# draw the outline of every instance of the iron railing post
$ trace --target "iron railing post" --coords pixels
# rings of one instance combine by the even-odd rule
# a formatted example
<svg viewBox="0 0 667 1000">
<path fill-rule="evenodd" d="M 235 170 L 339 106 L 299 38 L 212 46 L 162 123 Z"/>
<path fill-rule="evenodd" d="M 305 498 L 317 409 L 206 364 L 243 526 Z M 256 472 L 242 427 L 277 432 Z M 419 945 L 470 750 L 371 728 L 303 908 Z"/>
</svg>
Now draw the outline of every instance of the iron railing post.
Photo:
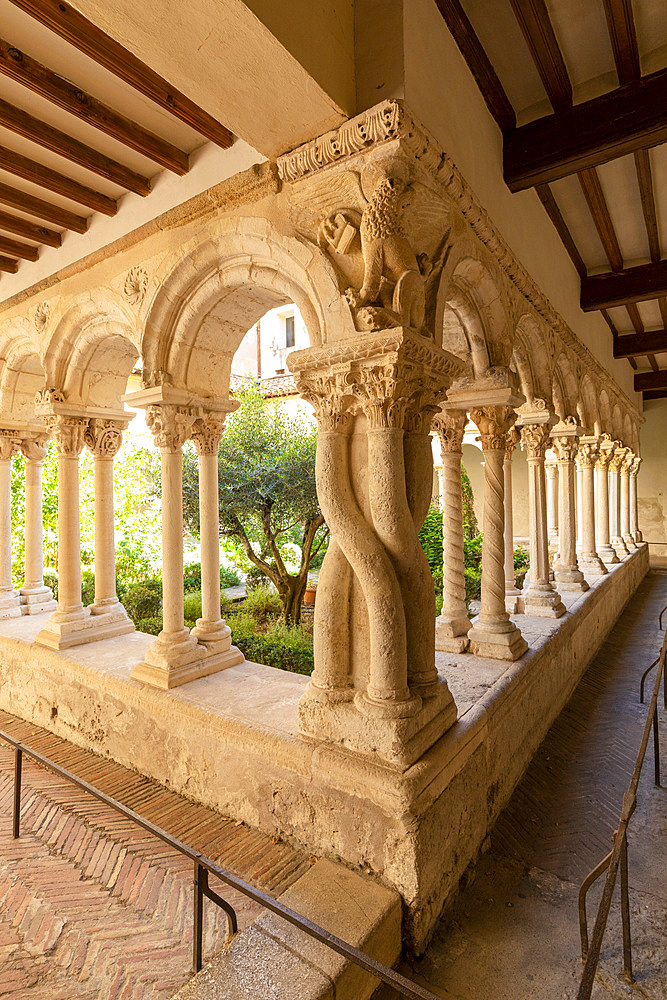
<svg viewBox="0 0 667 1000">
<path fill-rule="evenodd" d="M 632 968 L 631 934 L 630 921 L 628 866 L 628 843 L 626 834 L 623 838 L 620 860 L 620 884 L 623 943 L 624 974 L 626 981 L 630 984 L 634 983 Z"/>
<path fill-rule="evenodd" d="M 20 834 L 20 818 L 21 796 L 22 760 L 22 750 L 16 747 L 14 757 L 14 788 L 12 833 L 13 839 L 18 839 Z"/>
<path fill-rule="evenodd" d="M 653 733 L 654 755 L 654 781 L 656 787 L 660 787 L 661 782 L 660 769 L 660 759 L 659 736 L 658 717 L 657 706 L 656 704 L 653 714 Z"/>
<path fill-rule="evenodd" d="M 193 910 L 193 973 L 200 972 L 202 965 L 203 910 L 204 882 L 203 878 L 204 870 L 198 862 L 194 863 L 194 887 Z"/>
</svg>

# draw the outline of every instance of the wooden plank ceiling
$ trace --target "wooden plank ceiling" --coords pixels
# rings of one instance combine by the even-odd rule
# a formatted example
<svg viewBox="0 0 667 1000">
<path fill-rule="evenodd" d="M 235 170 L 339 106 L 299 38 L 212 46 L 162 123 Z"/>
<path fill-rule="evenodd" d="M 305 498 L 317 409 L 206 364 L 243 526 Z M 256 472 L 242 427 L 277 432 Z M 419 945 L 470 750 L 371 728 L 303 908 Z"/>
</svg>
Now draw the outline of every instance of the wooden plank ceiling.
<svg viewBox="0 0 667 1000">
<path fill-rule="evenodd" d="M 663 257 L 667 240 L 667 218 L 659 218 L 655 195 L 667 211 L 667 70 L 664 64 L 667 39 L 667 2 L 659 0 L 537 0 L 435 0 L 491 111 L 503 134 L 504 179 L 512 192 L 534 187 L 580 276 L 582 310 L 599 310 L 610 328 L 615 358 L 626 358 L 635 370 L 635 388 L 647 399 L 667 397 L 667 258 Z"/>
<path fill-rule="evenodd" d="M 151 179 L 164 170 L 182 176 L 188 172 L 190 152 L 209 141 L 228 149 L 235 138 L 226 126 L 219 122 L 66 3 L 59 0 L 0 0 L 0 47 L 0 272 L 16 273 L 23 262 L 37 261 L 41 246 L 60 247 L 67 232 L 85 233 L 93 212 L 114 216 L 119 198 L 129 192 L 145 198 L 151 190 Z"/>
</svg>

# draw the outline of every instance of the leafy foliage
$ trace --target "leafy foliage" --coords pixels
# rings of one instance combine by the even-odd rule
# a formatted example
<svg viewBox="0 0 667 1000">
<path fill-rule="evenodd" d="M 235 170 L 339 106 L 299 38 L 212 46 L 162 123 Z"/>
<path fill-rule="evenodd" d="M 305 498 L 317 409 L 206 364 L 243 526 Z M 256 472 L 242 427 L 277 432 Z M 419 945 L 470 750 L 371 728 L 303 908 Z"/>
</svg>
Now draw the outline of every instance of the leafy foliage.
<svg viewBox="0 0 667 1000">
<path fill-rule="evenodd" d="M 443 525 L 442 512 L 439 505 L 434 502 L 430 507 L 422 527 L 419 532 L 419 538 L 430 566 L 436 591 L 442 591 L 443 579 Z"/>
<path fill-rule="evenodd" d="M 463 520 L 464 536 L 473 539 L 478 533 L 478 524 L 474 508 L 474 497 L 472 487 L 468 476 L 464 466 L 462 464 L 461 469 L 461 481 L 463 508 Z"/>
</svg>

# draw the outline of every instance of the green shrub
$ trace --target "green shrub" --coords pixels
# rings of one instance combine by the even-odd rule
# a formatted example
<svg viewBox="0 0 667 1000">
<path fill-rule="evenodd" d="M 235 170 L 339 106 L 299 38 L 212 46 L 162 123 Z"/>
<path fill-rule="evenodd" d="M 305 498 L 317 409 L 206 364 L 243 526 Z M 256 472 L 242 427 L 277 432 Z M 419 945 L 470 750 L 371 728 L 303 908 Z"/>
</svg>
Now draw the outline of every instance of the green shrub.
<svg viewBox="0 0 667 1000">
<path fill-rule="evenodd" d="M 52 572 L 44 572 L 43 576 L 44 584 L 52 590 L 55 600 L 58 600 L 58 577 L 56 573 Z"/>
<path fill-rule="evenodd" d="M 197 619 L 202 617 L 202 599 L 200 590 L 191 592 L 186 592 L 184 598 L 184 615 L 185 619 L 196 621 Z"/>
<path fill-rule="evenodd" d="M 241 582 L 241 578 L 239 572 L 232 567 L 222 566 L 220 568 L 220 579 L 222 588 L 239 586 Z"/>
<path fill-rule="evenodd" d="M 158 587 L 155 580 L 148 580 L 141 584 L 135 584 L 128 587 L 124 595 L 123 602 L 129 616 L 138 626 L 139 620 L 155 619 L 161 616 L 161 602 L 162 590 L 161 581 L 157 581 Z"/>
<path fill-rule="evenodd" d="M 474 496 L 468 475 L 463 465 L 461 467 L 461 478 L 464 536 L 473 539 L 478 533 L 478 524 L 474 509 Z"/>
<path fill-rule="evenodd" d="M 200 563 L 194 562 L 185 565 L 183 571 L 184 593 L 201 592 L 201 567 Z"/>
<path fill-rule="evenodd" d="M 464 536 L 464 558 L 466 568 L 479 571 L 481 565 L 482 553 L 483 534 L 480 533 L 471 538 Z"/>
<path fill-rule="evenodd" d="M 481 596 L 481 572 L 480 574 L 469 568 L 465 568 L 465 579 L 466 601 L 467 602 L 474 600 L 480 600 Z"/>
<path fill-rule="evenodd" d="M 422 527 L 419 532 L 419 538 L 427 558 L 431 571 L 436 591 L 442 592 L 443 572 L 443 527 L 442 512 L 438 504 L 432 503 L 430 507 Z"/>
<path fill-rule="evenodd" d="M 226 618 L 226 622 L 232 631 L 232 639 L 238 646 L 237 639 L 249 638 L 254 636 L 257 628 L 257 621 L 252 615 L 240 610 L 230 615 Z"/>
<path fill-rule="evenodd" d="M 255 588 L 265 586 L 267 583 L 267 577 L 259 568 L 252 566 L 245 575 L 245 582 L 246 590 L 249 592 Z"/>
<path fill-rule="evenodd" d="M 268 618 L 280 615 L 282 610 L 282 603 L 279 596 L 275 590 L 267 584 L 252 589 L 243 603 L 243 610 L 254 617 L 258 621 L 264 621 Z"/>
<path fill-rule="evenodd" d="M 163 623 L 162 617 L 148 617 L 137 620 L 135 623 L 137 631 L 152 635 L 158 635 L 162 629 Z"/>
<path fill-rule="evenodd" d="M 518 545 L 513 548 L 514 570 L 520 570 L 526 568 L 529 563 L 529 556 L 527 551 L 522 545 Z"/>
<path fill-rule="evenodd" d="M 95 597 L 95 575 L 93 571 L 89 569 L 83 569 L 81 575 L 81 598 L 84 605 L 89 605 L 94 603 Z"/>
<path fill-rule="evenodd" d="M 272 623 L 265 634 L 255 631 L 257 623 L 252 616 L 242 612 L 228 618 L 228 624 L 232 631 L 232 642 L 239 647 L 247 659 L 280 669 L 310 675 L 314 665 L 312 639 L 302 626 L 288 626 L 282 621 Z"/>
</svg>

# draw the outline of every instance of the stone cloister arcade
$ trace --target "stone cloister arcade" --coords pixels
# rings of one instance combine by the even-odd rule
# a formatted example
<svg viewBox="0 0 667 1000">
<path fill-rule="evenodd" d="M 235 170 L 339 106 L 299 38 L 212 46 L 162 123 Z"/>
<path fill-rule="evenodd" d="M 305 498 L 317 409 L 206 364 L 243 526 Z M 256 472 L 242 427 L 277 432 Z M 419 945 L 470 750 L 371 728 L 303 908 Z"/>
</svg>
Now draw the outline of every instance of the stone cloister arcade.
<svg viewBox="0 0 667 1000">
<path fill-rule="evenodd" d="M 43 690 L 64 685 L 59 664 L 77 647 L 77 677 L 105 640 L 129 644 L 131 668 L 114 694 L 91 675 L 81 718 L 113 696 L 131 728 L 143 711 L 158 733 L 175 740 L 179 709 L 196 729 L 175 691 L 209 675 L 231 677 L 246 666 L 220 614 L 217 453 L 227 415 L 236 407 L 229 390 L 231 360 L 245 333 L 269 308 L 295 301 L 309 330 L 310 347 L 289 357 L 299 391 L 314 407 L 318 422 L 317 486 L 331 539 L 320 577 L 315 615 L 315 668 L 309 683 L 285 696 L 298 703 L 298 733 L 268 737 L 259 722 L 239 736 L 232 693 L 219 739 L 272 762 L 252 793 L 223 773 L 235 751 L 187 790 L 271 831 L 278 827 L 316 847 L 326 844 L 352 863 L 366 858 L 401 893 L 409 908 L 413 943 L 425 940 L 452 885 L 475 851 L 539 737 L 584 669 L 587 653 L 563 667 L 574 619 L 607 599 L 609 617 L 622 609 L 631 581 L 597 596 L 605 577 L 637 572 L 629 564 L 645 558 L 637 517 L 640 413 L 539 292 L 444 153 L 397 102 L 387 102 L 321 139 L 220 185 L 216 198 L 195 200 L 193 206 L 10 309 L 0 328 L 0 562 L 2 618 L 42 615 L 30 655 Z M 164 626 L 157 639 L 141 641 L 115 594 L 112 464 L 130 415 L 123 401 L 144 410 L 162 461 Z M 501 753 L 485 765 L 484 789 L 495 782 L 497 802 L 456 806 L 443 802 L 443 788 L 457 784 L 452 735 L 463 730 L 440 654 L 464 672 L 480 661 L 516 661 L 543 691 L 527 693 L 534 715 L 511 768 Z M 471 623 L 465 601 L 460 464 L 466 421 L 477 427 L 485 462 L 481 612 Z M 182 447 L 190 438 L 199 453 L 203 616 L 191 634 L 183 623 Z M 58 451 L 59 590 L 57 607 L 43 582 L 40 470 L 49 436 Z M 95 603 L 81 605 L 77 463 L 85 446 L 95 457 Z M 443 612 L 436 618 L 433 581 L 417 536 L 433 494 L 432 431 L 441 443 L 444 540 Z M 515 590 L 512 560 L 512 454 L 520 446 L 528 461 L 530 573 L 521 593 Z M 26 457 L 26 557 L 24 586 L 15 592 L 11 581 L 10 463 L 20 449 Z M 367 789 L 367 802 L 353 806 L 363 832 L 338 829 L 335 812 Z M 539 651 L 522 625 L 538 618 L 562 620 Z M 3 668 L 4 703 L 11 706 L 25 680 L 19 668 Z M 453 859 L 446 879 L 429 858 L 434 841 L 447 842 Z M 203 774 L 204 734 L 194 747 L 173 752 Z M 128 375 L 139 365 L 144 388 L 125 398 Z M 178 786 L 180 764 L 166 763 L 167 779 Z M 88 740 L 82 720 L 67 735 Z M 558 551 L 551 573 L 549 543 Z M 511 757 L 511 740 L 497 736 Z"/>
</svg>

